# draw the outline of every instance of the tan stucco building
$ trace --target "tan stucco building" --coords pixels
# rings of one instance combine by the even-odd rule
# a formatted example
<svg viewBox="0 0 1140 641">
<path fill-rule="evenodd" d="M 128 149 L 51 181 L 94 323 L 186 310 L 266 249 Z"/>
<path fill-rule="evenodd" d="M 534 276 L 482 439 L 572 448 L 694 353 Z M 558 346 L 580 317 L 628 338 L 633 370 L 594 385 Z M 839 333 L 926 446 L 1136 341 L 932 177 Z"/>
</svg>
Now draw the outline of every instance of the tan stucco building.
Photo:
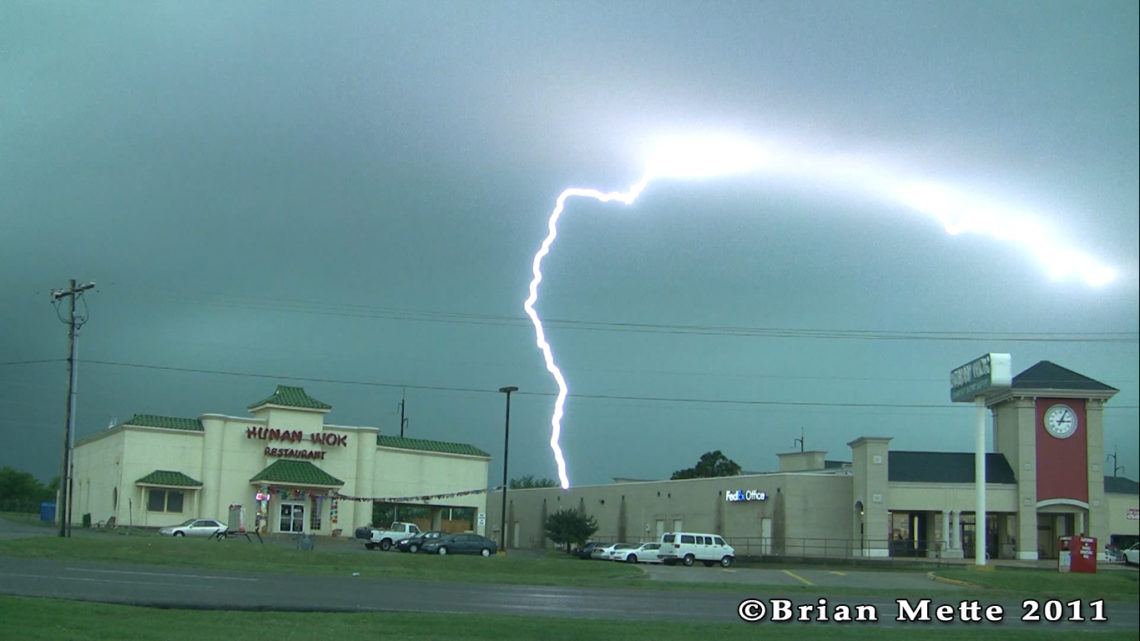
<svg viewBox="0 0 1140 641">
<path fill-rule="evenodd" d="M 890 451 L 890 438 L 866 436 L 849 442 L 851 461 L 829 461 L 821 451 L 780 454 L 777 472 L 705 479 L 617 482 L 609 485 L 513 490 L 507 492 L 508 547 L 543 547 L 549 545 L 542 525 L 549 513 L 570 507 L 597 519 L 597 540 L 656 541 L 666 531 L 710 532 L 724 535 L 741 556 L 798 556 L 863 557 L 912 556 L 972 557 L 976 527 L 975 453 Z M 1103 406 L 1118 390 L 1044 360 L 1013 378 L 1012 386 L 988 398 L 995 451 L 986 453 L 986 550 L 991 557 L 1029 560 L 1056 557 L 1058 536 L 1083 533 L 1097 537 L 1101 552 L 1107 544 L 1126 545 L 1140 536 L 1140 488 L 1135 481 L 1104 475 Z M 491 537 L 499 540 L 501 494 L 488 500 Z M 1069 422 L 1050 426 L 1045 418 L 1063 409 Z"/>
<path fill-rule="evenodd" d="M 371 521 L 373 501 L 431 506 L 432 525 L 438 525 L 448 507 L 479 515 L 485 513 L 489 455 L 473 445 L 382 435 L 376 427 L 328 425 L 323 421 L 331 406 L 308 395 L 302 388 L 279 385 L 270 397 L 250 405 L 248 418 L 211 413 L 188 419 L 142 414 L 75 444 L 71 521 L 88 516 L 94 524 L 114 519 L 118 524 L 152 527 L 176 524 L 190 518 L 212 518 L 231 524 L 239 517 L 245 527 L 269 533 L 348 534 Z M 483 527 L 472 518 L 471 529 L 482 532 Z"/>
</svg>

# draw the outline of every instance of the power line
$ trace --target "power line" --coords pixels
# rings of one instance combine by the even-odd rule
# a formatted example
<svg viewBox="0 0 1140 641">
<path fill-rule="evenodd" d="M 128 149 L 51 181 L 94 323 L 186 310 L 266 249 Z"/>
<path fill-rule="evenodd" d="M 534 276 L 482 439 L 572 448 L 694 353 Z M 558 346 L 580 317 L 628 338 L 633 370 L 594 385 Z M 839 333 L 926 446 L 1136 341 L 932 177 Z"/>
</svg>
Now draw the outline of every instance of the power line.
<svg viewBox="0 0 1140 641">
<path fill-rule="evenodd" d="M 577 399 L 585 399 L 691 404 L 758 406 L 866 408 L 926 409 L 960 409 L 967 406 L 956 404 L 828 402 L 820 401 L 778 401 L 747 399 L 719 399 L 578 393 L 571 396 Z M 188 373 L 232 376 L 239 377 L 376 387 L 484 394 L 498 394 L 498 389 L 414 384 L 278 375 L 197 368 L 177 367 L 115 361 L 88 360 L 84 363 L 100 365 Z M 515 394 L 537 397 L 556 397 L 554 392 L 532 392 L 520 391 Z M 1137 409 L 1137 406 L 1113 406 L 1105 409 Z"/>
<path fill-rule="evenodd" d="M 33 360 L 11 361 L 0 361 L 0 366 L 9 366 L 35 364 L 54 363 L 64 362 L 67 360 L 65 359 L 54 358 L 56 359 L 39 359 Z"/>
<path fill-rule="evenodd" d="M 1004 332 L 885 330 L 730 326 L 722 325 L 650 323 L 551 318 L 544 321 L 545 326 L 580 331 L 603 331 L 665 334 L 847 340 L 970 341 L 1040 342 L 1049 343 L 1140 343 L 1140 332 Z M 249 309 L 344 317 L 476 325 L 513 326 L 529 326 L 530 320 L 524 316 L 516 316 L 376 307 L 356 304 L 320 303 L 278 298 L 256 297 L 238 300 L 218 297 L 198 298 L 197 303 L 216 307 Z M 185 297 L 165 297 L 168 301 L 183 304 L 192 303 Z"/>
</svg>

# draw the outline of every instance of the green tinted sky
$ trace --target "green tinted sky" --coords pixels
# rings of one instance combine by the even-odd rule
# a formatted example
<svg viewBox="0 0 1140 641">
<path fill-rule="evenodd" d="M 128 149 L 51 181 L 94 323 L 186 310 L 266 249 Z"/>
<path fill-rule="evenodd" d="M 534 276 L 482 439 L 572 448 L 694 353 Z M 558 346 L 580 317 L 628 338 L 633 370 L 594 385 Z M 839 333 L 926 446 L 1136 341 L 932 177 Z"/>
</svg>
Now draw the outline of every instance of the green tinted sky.
<svg viewBox="0 0 1140 641">
<path fill-rule="evenodd" d="M 1134 479 L 1137 471 L 1137 157 L 1137 9 L 1134 2 L 685 2 L 43 3 L 0 3 L 0 362 L 57 360 L 0 367 L 0 461 L 47 478 L 57 473 L 65 391 L 66 336 L 48 296 L 70 278 L 96 281 L 82 338 L 77 432 L 82 438 L 136 412 L 191 417 L 207 412 L 238 414 L 281 382 L 297 384 L 334 407 L 328 421 L 398 430 L 397 402 L 407 386 L 410 436 L 465 442 L 501 455 L 502 385 L 520 386 L 512 412 L 512 471 L 553 477 L 547 424 L 553 389 L 521 312 L 531 263 L 556 195 L 569 185 L 621 190 L 641 176 L 643 144 L 659 132 L 715 128 L 865 165 L 884 165 L 1038 213 L 1061 240 L 1118 268 L 1119 279 L 1103 289 L 1048 278 L 1032 255 L 978 235 L 947 236 L 933 220 L 820 178 L 765 175 L 653 183 L 634 207 L 572 203 L 548 268 L 539 311 L 562 322 L 549 330 L 572 388 L 564 435 L 572 480 L 593 483 L 615 476 L 661 478 L 718 448 L 750 470 L 768 470 L 804 428 L 808 447 L 847 459 L 846 442 L 863 435 L 892 436 L 894 449 L 970 450 L 971 410 L 948 403 L 948 370 L 988 351 L 1012 353 L 1016 372 L 1047 359 L 1122 389 L 1106 412 L 1106 441 Z"/>
</svg>

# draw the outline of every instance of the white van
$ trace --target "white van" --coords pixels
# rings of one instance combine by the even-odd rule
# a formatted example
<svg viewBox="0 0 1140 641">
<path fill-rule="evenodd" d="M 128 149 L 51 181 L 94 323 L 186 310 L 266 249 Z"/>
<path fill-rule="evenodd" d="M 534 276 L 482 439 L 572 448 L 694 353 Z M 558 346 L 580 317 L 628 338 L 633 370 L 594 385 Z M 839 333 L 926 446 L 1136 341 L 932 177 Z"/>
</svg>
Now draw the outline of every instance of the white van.
<svg viewBox="0 0 1140 641">
<path fill-rule="evenodd" d="M 730 567 L 734 561 L 735 551 L 721 536 L 712 534 L 683 532 L 667 532 L 662 535 L 659 557 L 662 562 L 667 565 L 673 565 L 679 561 L 686 566 L 691 566 L 696 561 L 702 561 L 707 567 L 718 563 L 723 567 Z"/>
</svg>

